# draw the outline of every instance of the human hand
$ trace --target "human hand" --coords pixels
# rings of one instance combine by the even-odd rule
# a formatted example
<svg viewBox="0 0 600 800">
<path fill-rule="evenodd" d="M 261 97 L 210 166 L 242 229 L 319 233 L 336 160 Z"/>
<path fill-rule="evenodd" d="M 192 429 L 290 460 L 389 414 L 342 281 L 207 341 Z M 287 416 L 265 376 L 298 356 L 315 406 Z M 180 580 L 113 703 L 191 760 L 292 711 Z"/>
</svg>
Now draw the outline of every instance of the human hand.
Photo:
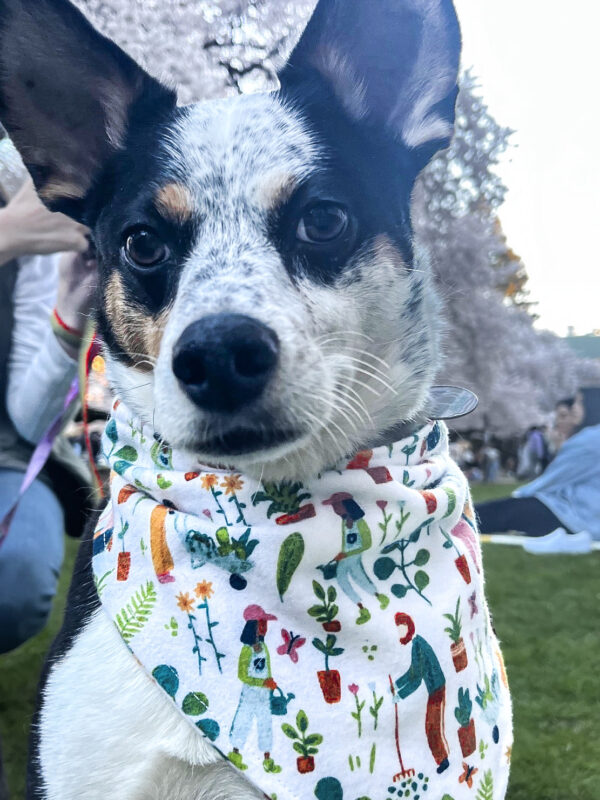
<svg viewBox="0 0 600 800">
<path fill-rule="evenodd" d="M 66 253 L 60 258 L 59 267 L 59 279 L 56 303 L 56 311 L 61 320 L 70 328 L 80 333 L 84 330 L 92 309 L 93 300 L 97 284 L 97 263 L 88 253 Z"/>
<path fill-rule="evenodd" d="M 264 687 L 273 690 L 277 689 L 277 683 L 271 678 L 267 678 L 264 682 Z"/>
<path fill-rule="evenodd" d="M 37 255 L 68 251 L 83 252 L 89 247 L 86 236 L 89 232 L 88 228 L 78 223 L 61 213 L 50 212 L 39 199 L 32 181 L 29 175 L 23 185 L 5 208 L 0 209 L 0 264 L 15 258 L 26 255 Z"/>
</svg>

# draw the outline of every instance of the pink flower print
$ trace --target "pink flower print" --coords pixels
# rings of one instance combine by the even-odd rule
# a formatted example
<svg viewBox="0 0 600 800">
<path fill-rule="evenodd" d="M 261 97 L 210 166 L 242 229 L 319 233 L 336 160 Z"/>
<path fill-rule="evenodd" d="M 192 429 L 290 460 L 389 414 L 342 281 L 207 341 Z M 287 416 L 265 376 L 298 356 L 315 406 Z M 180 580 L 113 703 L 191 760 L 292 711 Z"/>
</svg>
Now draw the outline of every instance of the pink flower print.
<svg viewBox="0 0 600 800">
<path fill-rule="evenodd" d="M 359 690 L 359 686 L 353 683 L 348 686 L 348 690 L 355 696 L 356 696 Z"/>
<path fill-rule="evenodd" d="M 206 517 L 212 521 L 212 515 L 210 510 L 208 509 L 203 509 L 203 512 L 202 512 Z"/>
</svg>

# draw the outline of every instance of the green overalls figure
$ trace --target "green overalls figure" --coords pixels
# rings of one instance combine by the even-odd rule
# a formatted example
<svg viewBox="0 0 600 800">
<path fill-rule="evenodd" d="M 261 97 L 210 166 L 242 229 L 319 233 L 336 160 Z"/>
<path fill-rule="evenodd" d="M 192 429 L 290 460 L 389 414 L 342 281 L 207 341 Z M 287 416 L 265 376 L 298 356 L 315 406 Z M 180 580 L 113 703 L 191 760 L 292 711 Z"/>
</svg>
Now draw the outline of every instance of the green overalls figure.
<svg viewBox="0 0 600 800">
<path fill-rule="evenodd" d="M 351 494 L 339 491 L 323 502 L 323 505 L 331 505 L 333 509 L 342 519 L 342 540 L 341 551 L 332 559 L 337 563 L 336 578 L 341 589 L 359 608 L 359 615 L 356 624 L 365 624 L 371 617 L 369 610 L 362 605 L 361 598 L 351 583 L 351 579 L 359 587 L 369 594 L 377 598 L 382 609 L 386 608 L 389 603 L 389 599 L 386 595 L 379 593 L 366 572 L 362 560 L 362 553 L 368 550 L 372 544 L 372 537 L 369 527 L 364 519 L 364 512 L 354 500 Z"/>
</svg>

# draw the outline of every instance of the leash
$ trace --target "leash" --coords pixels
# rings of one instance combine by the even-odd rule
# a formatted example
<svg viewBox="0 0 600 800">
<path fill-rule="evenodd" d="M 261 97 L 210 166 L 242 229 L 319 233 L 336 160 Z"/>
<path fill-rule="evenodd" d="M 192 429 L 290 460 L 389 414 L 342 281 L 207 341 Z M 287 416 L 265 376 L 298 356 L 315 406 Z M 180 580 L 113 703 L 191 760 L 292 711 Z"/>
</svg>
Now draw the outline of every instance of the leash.
<svg viewBox="0 0 600 800">
<path fill-rule="evenodd" d="M 0 522 L 0 549 L 8 535 L 13 519 L 23 496 L 42 471 L 50 455 L 55 441 L 63 426 L 68 410 L 79 394 L 81 389 L 85 442 L 90 465 L 96 484 L 95 488 L 100 498 L 104 499 L 104 492 L 102 486 L 102 481 L 98 472 L 93 455 L 89 431 L 88 418 L 87 392 L 92 361 L 100 351 L 100 342 L 91 326 L 86 335 L 87 345 L 84 350 L 84 356 L 80 361 L 79 375 L 74 378 L 65 397 L 62 408 L 51 423 L 35 448 L 29 462 L 15 500 Z"/>
</svg>

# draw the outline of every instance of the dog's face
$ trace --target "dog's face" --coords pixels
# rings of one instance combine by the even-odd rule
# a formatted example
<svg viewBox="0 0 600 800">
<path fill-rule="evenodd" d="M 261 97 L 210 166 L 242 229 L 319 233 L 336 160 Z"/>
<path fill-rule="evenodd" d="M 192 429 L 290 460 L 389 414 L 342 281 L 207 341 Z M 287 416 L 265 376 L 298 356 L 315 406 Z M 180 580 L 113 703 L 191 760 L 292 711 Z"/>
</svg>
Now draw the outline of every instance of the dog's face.
<svg viewBox="0 0 600 800">
<path fill-rule="evenodd" d="M 102 279 L 98 319 L 112 382 L 118 393 L 173 446 L 192 450 L 208 463 L 223 463 L 268 477 L 300 477 L 376 440 L 421 410 L 438 362 L 439 313 L 426 262 L 411 238 L 410 196 L 418 172 L 451 137 L 459 48 L 458 28 L 451 0 L 322 0 L 282 74 L 280 91 L 177 108 L 172 93 L 151 79 L 112 44 L 98 36 L 64 0 L 8 0 L 0 6 L 0 117 L 12 133 L 47 204 L 86 221 L 92 227 Z M 49 28 L 62 46 L 49 52 L 44 34 Z"/>
</svg>

